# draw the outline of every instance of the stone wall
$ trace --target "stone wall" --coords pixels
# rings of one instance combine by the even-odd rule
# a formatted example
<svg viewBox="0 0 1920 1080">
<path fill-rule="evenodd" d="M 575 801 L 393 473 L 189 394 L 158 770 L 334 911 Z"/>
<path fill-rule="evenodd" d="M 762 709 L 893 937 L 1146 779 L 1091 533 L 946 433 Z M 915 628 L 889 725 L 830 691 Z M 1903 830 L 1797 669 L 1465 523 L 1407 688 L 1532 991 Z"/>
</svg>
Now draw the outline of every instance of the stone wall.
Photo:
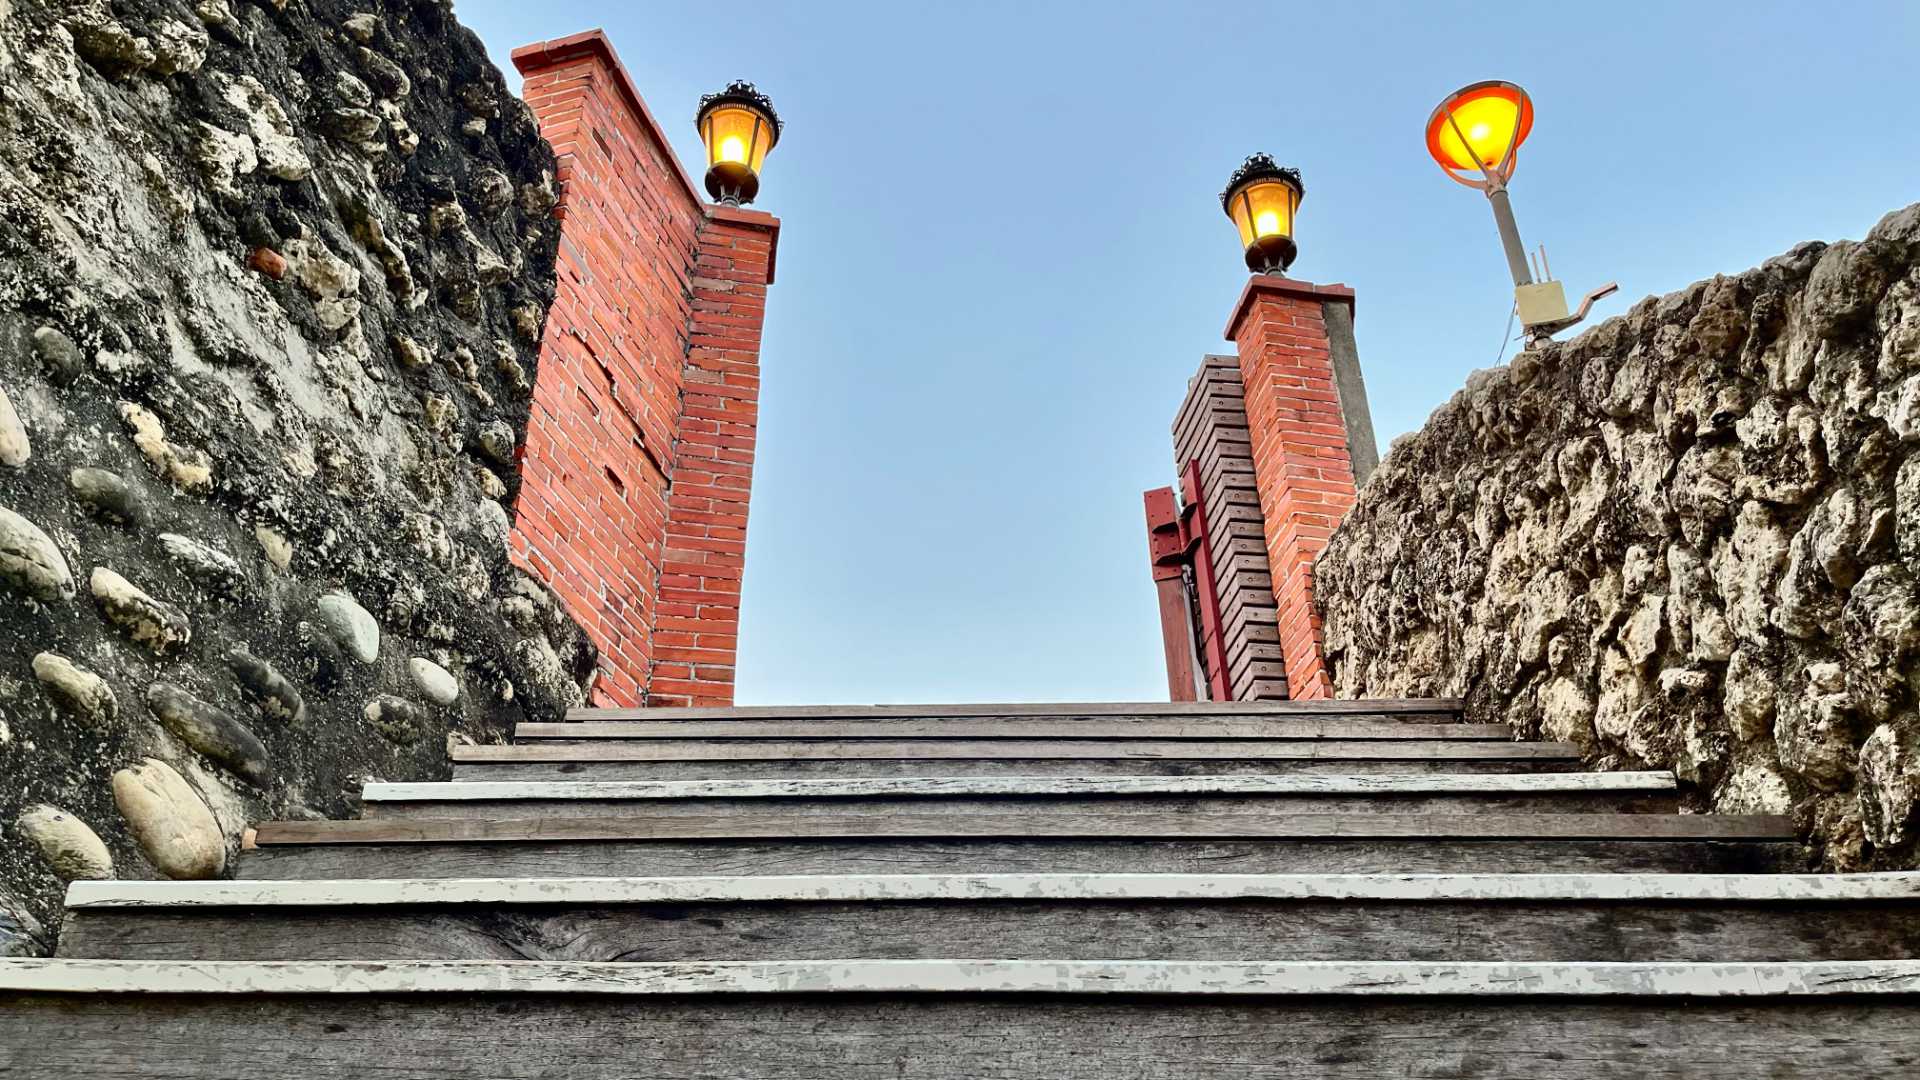
<svg viewBox="0 0 1920 1080">
<path fill-rule="evenodd" d="M 1696 808 L 1794 813 L 1831 867 L 1915 866 L 1920 757 L 1920 205 L 1887 216 L 1862 242 L 1808 243 L 1755 269 L 1647 300 L 1570 342 L 1525 351 L 1508 367 L 1480 372 L 1419 431 L 1398 441 L 1327 548 L 1314 575 L 1338 695 L 1464 694 L 1472 720 L 1513 722 L 1530 737 L 1578 741 L 1599 767 L 1673 767 L 1690 786 Z"/>
<path fill-rule="evenodd" d="M 54 916 L 62 880 L 78 876 L 209 876 L 224 872 L 250 820 L 348 815 L 363 780 L 440 776 L 448 739 L 497 740 L 521 718 L 550 718 L 579 700 L 594 652 L 547 591 L 508 564 L 505 547 L 543 320 L 554 293 L 553 159 L 527 112 L 442 0 L 0 0 L 0 912 L 0 952 L 34 948 L 29 923 Z"/>
</svg>

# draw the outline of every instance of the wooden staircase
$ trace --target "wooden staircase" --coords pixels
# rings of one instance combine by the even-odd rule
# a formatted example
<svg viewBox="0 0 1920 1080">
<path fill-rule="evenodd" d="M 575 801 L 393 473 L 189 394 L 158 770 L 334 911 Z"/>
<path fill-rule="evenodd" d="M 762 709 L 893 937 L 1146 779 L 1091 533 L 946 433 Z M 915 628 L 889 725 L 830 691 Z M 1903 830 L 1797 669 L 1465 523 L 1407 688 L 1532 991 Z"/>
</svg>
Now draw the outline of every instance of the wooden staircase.
<svg viewBox="0 0 1920 1080">
<path fill-rule="evenodd" d="M 1671 773 L 1583 774 L 1572 746 L 1514 742 L 1505 727 L 1460 724 L 1455 701 L 1426 700 L 1233 705 L 952 706 L 582 712 L 574 723 L 522 725 L 516 746 L 457 748 L 450 783 L 368 784 L 361 821 L 263 823 L 250 839 L 233 882 L 76 882 L 57 959 L 0 963 L 0 1077 L 330 1078 L 951 1078 L 957 1080 L 1280 1077 L 1792 1077 L 1920 1075 L 1920 874 L 1802 875 L 1792 823 L 1776 817 L 1679 815 Z"/>
</svg>

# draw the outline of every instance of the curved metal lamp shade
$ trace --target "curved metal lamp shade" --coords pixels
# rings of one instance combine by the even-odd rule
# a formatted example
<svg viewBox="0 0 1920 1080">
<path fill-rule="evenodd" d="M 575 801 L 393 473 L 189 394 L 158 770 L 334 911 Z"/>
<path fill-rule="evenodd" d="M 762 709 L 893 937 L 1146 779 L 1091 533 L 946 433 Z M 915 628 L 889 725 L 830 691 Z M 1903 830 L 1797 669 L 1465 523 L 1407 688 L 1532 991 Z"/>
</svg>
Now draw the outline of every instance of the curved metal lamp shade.
<svg viewBox="0 0 1920 1080">
<path fill-rule="evenodd" d="M 1495 80 L 1471 84 L 1448 96 L 1430 115 L 1426 128 L 1426 143 L 1430 154 L 1448 176 L 1465 185 L 1490 190 L 1504 186 L 1514 171 L 1518 149 L 1532 130 L 1534 109 L 1527 92 L 1515 83 Z"/>
</svg>

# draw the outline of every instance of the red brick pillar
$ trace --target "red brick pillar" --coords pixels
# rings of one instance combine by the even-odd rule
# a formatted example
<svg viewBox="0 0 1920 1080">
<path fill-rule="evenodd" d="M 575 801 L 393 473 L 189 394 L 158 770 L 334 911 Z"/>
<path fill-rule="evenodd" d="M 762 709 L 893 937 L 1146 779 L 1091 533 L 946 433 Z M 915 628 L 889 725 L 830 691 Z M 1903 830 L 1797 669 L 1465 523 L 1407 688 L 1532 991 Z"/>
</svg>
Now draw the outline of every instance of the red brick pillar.
<svg viewBox="0 0 1920 1080">
<path fill-rule="evenodd" d="M 526 99 L 558 159 L 556 216 L 562 221 L 557 295 L 546 322 L 526 442 L 520 452 L 522 485 L 509 547 L 513 558 L 552 587 L 601 651 L 593 704 L 602 706 L 730 704 L 757 403 L 760 330 L 779 222 L 763 213 L 705 204 L 602 32 L 591 31 L 514 50 Z"/>
<path fill-rule="evenodd" d="M 712 205 L 700 231 L 692 287 L 692 312 L 678 441 L 676 445 L 649 705 L 725 706 L 733 703 L 735 658 L 757 422 L 760 346 L 767 290 L 772 281 L 779 222 L 774 216 L 746 209 Z"/>
<path fill-rule="evenodd" d="M 1322 627 L 1312 599 L 1312 565 L 1356 495 L 1354 450 L 1350 448 L 1349 416 L 1355 403 L 1364 417 L 1364 396 L 1343 411 L 1340 377 L 1336 372 L 1335 352 L 1351 350 L 1352 289 L 1319 285 L 1262 274 L 1248 282 L 1225 333 L 1237 348 L 1288 689 L 1293 699 L 1331 698 L 1332 687 L 1322 651 Z M 1329 338 L 1329 307 L 1346 327 L 1346 340 L 1338 346 Z M 1365 434 L 1365 455 L 1372 452 L 1370 423 Z"/>
</svg>

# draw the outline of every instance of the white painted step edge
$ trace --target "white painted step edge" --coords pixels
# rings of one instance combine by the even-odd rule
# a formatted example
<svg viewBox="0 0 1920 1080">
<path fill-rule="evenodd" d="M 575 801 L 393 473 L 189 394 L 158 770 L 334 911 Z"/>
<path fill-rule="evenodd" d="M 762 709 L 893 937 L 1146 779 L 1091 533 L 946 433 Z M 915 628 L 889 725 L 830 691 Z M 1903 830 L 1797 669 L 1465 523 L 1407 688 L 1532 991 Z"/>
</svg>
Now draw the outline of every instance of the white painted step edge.
<svg viewBox="0 0 1920 1080">
<path fill-rule="evenodd" d="M 605 963 L 521 961 L 276 962 L 55 960 L 0 961 L 0 992 L 203 994 L 341 994 L 502 993 L 641 995 L 877 993 L 945 994 L 1006 993 L 1057 995 L 1116 994 L 1298 996 L 1404 996 L 1769 998 L 1920 994 L 1920 961 L 1753 963 L 1544 963 L 952 960 L 731 961 L 688 963 Z"/>
<path fill-rule="evenodd" d="M 1920 901 L 1920 871 L 1841 875 L 1561 874 L 988 874 L 966 875 L 806 875 L 751 877 L 322 880 L 174 882 L 170 881 L 77 881 L 68 886 L 67 909 L 282 907 L 346 907 L 388 905 L 609 904 L 722 902 L 778 902 L 1211 900 L 1238 899 L 1475 902 L 1594 902 L 1643 901 L 1796 904 Z"/>
<path fill-rule="evenodd" d="M 408 783 L 373 782 L 364 786 L 363 799 L 368 802 L 567 799 L 806 798 L 1124 795 L 1246 795 L 1527 794 L 1566 792 L 1670 792 L 1678 787 L 1671 771 L 1597 773 L 1356 775 L 1315 774 L 1103 777 L 1047 776 L 979 776 L 907 778 L 738 779 L 659 781 L 463 781 Z"/>
</svg>

